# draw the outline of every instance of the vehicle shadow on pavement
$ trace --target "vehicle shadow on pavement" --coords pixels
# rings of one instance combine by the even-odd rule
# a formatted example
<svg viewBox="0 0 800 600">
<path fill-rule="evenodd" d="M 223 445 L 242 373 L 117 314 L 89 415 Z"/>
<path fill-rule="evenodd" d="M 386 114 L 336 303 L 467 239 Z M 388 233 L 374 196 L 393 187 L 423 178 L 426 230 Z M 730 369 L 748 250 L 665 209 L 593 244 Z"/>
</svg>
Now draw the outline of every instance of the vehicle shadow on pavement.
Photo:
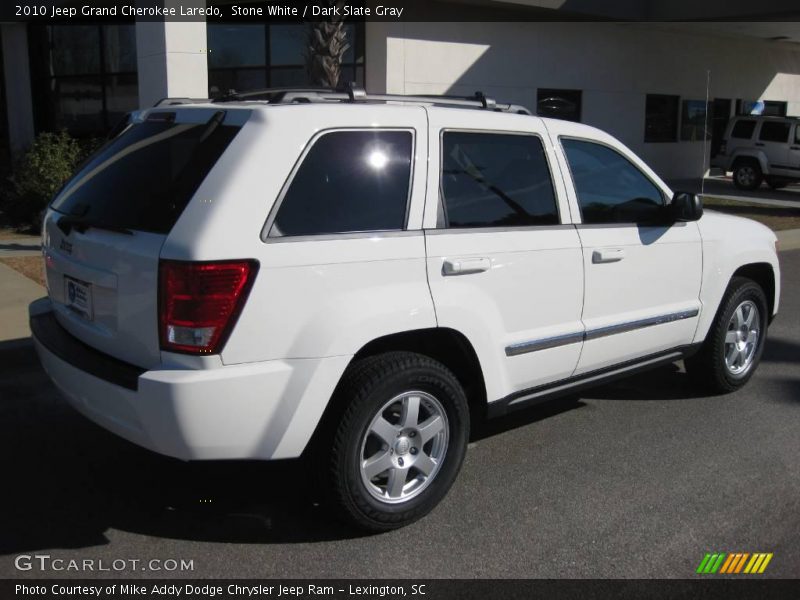
<svg viewBox="0 0 800 600">
<path fill-rule="evenodd" d="M 0 555 L 53 548 L 82 548 L 108 544 L 107 530 L 113 529 L 151 536 L 192 540 L 243 543 L 287 543 L 330 540 L 357 537 L 359 533 L 340 524 L 318 505 L 315 490 L 322 488 L 308 479 L 308 469 L 301 461 L 185 463 L 149 452 L 112 435 L 79 415 L 62 400 L 38 363 L 30 341 L 0 342 L 0 442 L 3 454 L 3 493 L 0 498 Z"/>
</svg>

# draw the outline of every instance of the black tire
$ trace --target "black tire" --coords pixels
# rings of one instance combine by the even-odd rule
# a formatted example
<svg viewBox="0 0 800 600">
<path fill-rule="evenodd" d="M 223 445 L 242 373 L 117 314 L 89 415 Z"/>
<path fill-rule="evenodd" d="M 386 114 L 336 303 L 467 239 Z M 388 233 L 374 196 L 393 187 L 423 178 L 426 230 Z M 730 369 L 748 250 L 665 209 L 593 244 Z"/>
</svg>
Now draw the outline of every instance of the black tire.
<svg viewBox="0 0 800 600">
<path fill-rule="evenodd" d="M 750 191 L 757 189 L 763 180 L 763 176 L 759 165 L 756 160 L 740 160 L 734 165 L 733 174 L 733 183 L 738 189 Z"/>
<path fill-rule="evenodd" d="M 706 338 L 699 352 L 685 361 L 687 372 L 694 382 L 710 392 L 719 393 L 728 393 L 743 387 L 752 376 L 759 364 L 766 339 L 768 318 L 768 302 L 762 289 L 755 281 L 742 277 L 734 277 L 730 283 Z M 736 310 L 745 302 L 752 302 L 758 309 L 759 333 L 749 366 L 740 373 L 735 373 L 728 367 L 725 357 L 726 336 L 729 332 L 729 326 Z"/>
<path fill-rule="evenodd" d="M 349 368 L 337 390 L 337 400 L 344 408 L 332 432 L 326 478 L 335 508 L 344 520 L 362 530 L 376 532 L 386 531 L 404 526 L 426 515 L 443 499 L 457 476 L 465 455 L 469 434 L 469 407 L 463 390 L 457 379 L 446 367 L 426 356 L 409 352 L 390 352 L 361 360 Z M 408 392 L 421 393 L 419 415 L 428 419 L 442 411 L 446 417 L 441 436 L 423 443 L 419 449 L 415 448 L 426 435 L 420 432 L 414 441 L 414 430 L 401 436 L 412 444 L 409 449 L 398 437 L 396 445 L 388 445 L 367 431 L 380 412 L 391 424 L 398 405 L 394 404 L 385 411 L 380 411 L 386 404 Z M 394 468 L 405 459 L 409 485 L 417 487 L 416 494 L 405 500 L 401 498 L 382 500 L 375 496 L 379 491 L 381 478 L 386 477 L 386 491 L 388 495 L 391 469 L 366 482 L 362 472 L 362 455 L 368 455 L 368 444 L 379 444 L 374 457 L 391 451 Z M 425 473 L 414 470 L 413 461 L 427 457 L 437 443 L 446 449 L 429 480 L 417 482 Z M 398 416 L 398 428 L 405 413 Z M 428 398 L 438 402 L 438 408 Z"/>
</svg>

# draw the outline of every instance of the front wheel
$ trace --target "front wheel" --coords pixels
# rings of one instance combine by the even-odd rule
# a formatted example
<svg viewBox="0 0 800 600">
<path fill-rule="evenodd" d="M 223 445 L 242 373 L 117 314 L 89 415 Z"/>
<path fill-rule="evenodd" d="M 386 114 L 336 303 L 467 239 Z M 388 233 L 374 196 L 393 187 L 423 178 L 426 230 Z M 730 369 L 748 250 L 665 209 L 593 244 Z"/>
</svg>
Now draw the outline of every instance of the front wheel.
<svg viewBox="0 0 800 600">
<path fill-rule="evenodd" d="M 425 356 L 408 352 L 391 352 L 362 360 L 349 368 L 337 393 L 345 407 L 335 431 L 328 464 L 328 480 L 341 516 L 360 529 L 376 532 L 389 530 L 409 524 L 430 512 L 444 497 L 458 474 L 465 454 L 469 431 L 469 413 L 466 397 L 457 379 L 445 366 Z"/>
<path fill-rule="evenodd" d="M 744 386 L 753 374 L 760 360 L 766 338 L 768 317 L 768 304 L 762 288 L 752 280 L 736 276 L 731 282 L 706 339 L 698 353 L 685 361 L 688 373 L 695 381 L 711 391 L 721 393 L 734 391 Z"/>
</svg>

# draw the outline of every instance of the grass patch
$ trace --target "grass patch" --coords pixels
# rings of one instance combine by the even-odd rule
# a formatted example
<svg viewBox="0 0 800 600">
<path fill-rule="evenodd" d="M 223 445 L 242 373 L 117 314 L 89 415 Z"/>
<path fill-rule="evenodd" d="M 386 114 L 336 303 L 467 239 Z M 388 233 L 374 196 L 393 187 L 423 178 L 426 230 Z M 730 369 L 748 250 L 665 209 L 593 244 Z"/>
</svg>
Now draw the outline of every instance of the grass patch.
<svg viewBox="0 0 800 600">
<path fill-rule="evenodd" d="M 729 200 L 720 198 L 705 196 L 702 201 L 705 208 L 733 215 L 752 219 L 761 223 L 775 231 L 800 228 L 800 208 L 771 206 L 751 203 L 744 201 Z"/>
<path fill-rule="evenodd" d="M 25 257 L 8 257 L 0 258 L 0 262 L 26 276 L 40 285 L 45 286 L 43 270 L 43 259 L 39 256 L 29 256 Z"/>
</svg>

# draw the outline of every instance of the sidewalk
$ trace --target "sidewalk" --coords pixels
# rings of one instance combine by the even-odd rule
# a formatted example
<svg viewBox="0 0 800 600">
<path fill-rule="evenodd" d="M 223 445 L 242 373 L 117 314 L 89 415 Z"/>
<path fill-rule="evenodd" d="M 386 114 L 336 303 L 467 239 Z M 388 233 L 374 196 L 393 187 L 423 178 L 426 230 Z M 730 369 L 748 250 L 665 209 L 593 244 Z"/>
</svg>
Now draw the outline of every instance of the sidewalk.
<svg viewBox="0 0 800 600">
<path fill-rule="evenodd" d="M 0 288 L 2 292 L 0 296 L 0 342 L 30 338 L 30 330 L 28 324 L 28 303 L 47 294 L 45 288 L 0 262 Z"/>
<path fill-rule="evenodd" d="M 4 239 L 0 238 L 0 258 L 7 257 L 12 257 L 37 256 L 41 254 L 40 245 L 40 240 L 39 236 L 30 236 L 29 239 L 23 238 Z"/>
</svg>

